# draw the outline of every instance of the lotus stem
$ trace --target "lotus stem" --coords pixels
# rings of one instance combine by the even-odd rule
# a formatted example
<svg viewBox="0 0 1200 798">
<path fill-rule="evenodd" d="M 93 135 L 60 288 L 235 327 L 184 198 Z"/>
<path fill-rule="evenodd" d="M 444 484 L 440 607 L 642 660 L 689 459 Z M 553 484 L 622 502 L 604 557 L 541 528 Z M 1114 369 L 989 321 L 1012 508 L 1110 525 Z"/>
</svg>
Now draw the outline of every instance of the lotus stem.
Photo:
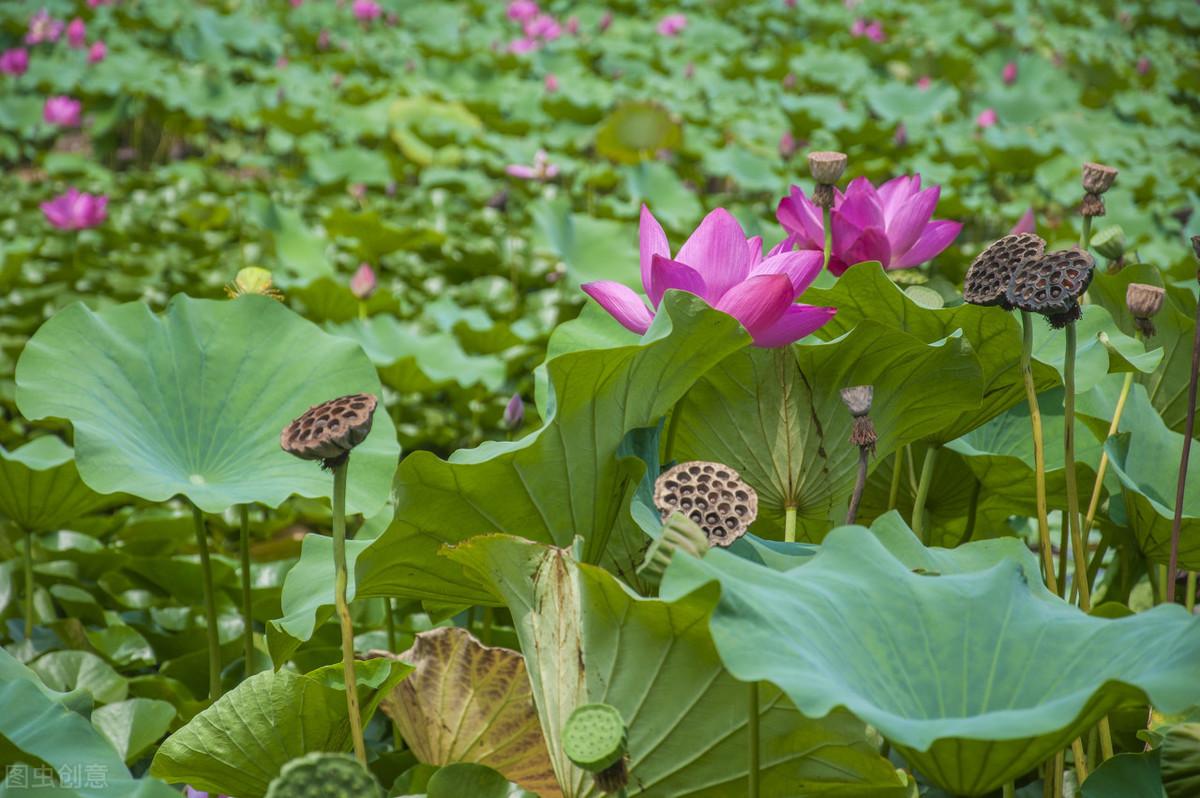
<svg viewBox="0 0 1200 798">
<path fill-rule="evenodd" d="M 1049 532 L 1046 490 L 1044 440 L 1039 406 L 1032 370 L 1033 321 L 1032 314 L 1022 310 L 1023 345 L 1020 363 L 1030 412 L 1035 465 L 1035 484 L 1039 541 L 1042 556 L 1044 577 L 1047 587 L 1054 593 L 1059 593 Z"/>
<path fill-rule="evenodd" d="M 344 678 L 348 713 L 355 755 L 362 764 L 366 765 L 366 753 L 357 690 L 354 650 L 354 632 L 347 599 L 348 575 L 345 548 L 345 511 L 348 458 L 332 467 L 334 481 L 332 513 L 333 546 L 335 569 L 335 608 L 340 621 Z"/>
<path fill-rule="evenodd" d="M 897 505 L 900 482 L 903 465 L 905 448 L 898 448 L 895 454 L 892 477 L 887 508 L 888 511 L 895 509 Z"/>
<path fill-rule="evenodd" d="M 785 507 L 785 541 L 791 543 L 796 542 L 796 507 L 790 504 Z"/>
<path fill-rule="evenodd" d="M 1059 751 L 1055 757 L 1053 767 L 1051 774 L 1052 788 L 1052 793 L 1055 798 L 1063 798 L 1064 794 L 1064 786 L 1065 756 L 1063 751 Z"/>
<path fill-rule="evenodd" d="M 1188 571 L 1186 585 L 1187 594 L 1185 597 L 1185 606 L 1189 614 L 1193 614 L 1195 607 L 1195 603 L 1197 588 L 1197 571 Z"/>
<path fill-rule="evenodd" d="M 240 542 L 242 605 L 244 630 L 243 634 L 244 650 L 244 677 L 249 678 L 254 672 L 253 613 L 253 605 L 251 587 L 250 558 L 249 543 L 249 519 L 248 506 L 242 503 L 239 507 L 240 521 Z"/>
<path fill-rule="evenodd" d="M 1082 785 L 1087 778 L 1089 774 L 1086 758 L 1081 739 L 1077 737 L 1072 743 L 1072 748 L 1074 764 L 1074 768 L 1078 784 Z"/>
<path fill-rule="evenodd" d="M 1114 756 L 1114 748 L 1112 740 L 1110 722 L 1107 715 L 1100 720 L 1098 728 L 1102 755 L 1102 762 L 1106 761 Z"/>
<path fill-rule="evenodd" d="M 759 770 L 760 766 L 759 701 L 758 683 L 754 681 L 749 684 L 748 703 L 748 748 L 749 752 L 748 775 L 748 798 L 759 798 L 760 792 L 760 777 Z"/>
<path fill-rule="evenodd" d="M 982 483 L 976 479 L 973 487 L 969 501 L 967 521 L 963 536 L 959 543 L 961 545 L 971 541 L 975 531 L 977 523 L 978 505 L 982 487 Z"/>
<path fill-rule="evenodd" d="M 832 242 L 831 219 L 830 207 L 826 206 L 822 208 L 822 220 L 824 236 L 823 257 L 823 269 L 828 269 L 831 256 Z"/>
<path fill-rule="evenodd" d="M 855 523 L 865 486 L 867 477 L 869 452 L 867 447 L 859 447 L 859 455 L 856 482 L 847 513 L 846 524 L 850 525 Z"/>
<path fill-rule="evenodd" d="M 26 530 L 22 530 L 24 534 L 24 555 L 23 562 L 25 586 L 24 607 L 24 641 L 30 641 L 33 632 L 34 620 L 34 594 L 35 588 L 33 564 L 33 538 L 32 533 Z"/>
<path fill-rule="evenodd" d="M 1002 798 L 1015 798 L 1015 783 L 1010 781 L 1003 785 L 1003 789 Z"/>
<path fill-rule="evenodd" d="M 1184 430 L 1172 528 L 1166 597 L 1167 603 L 1173 603 L 1175 598 L 1175 585 L 1178 566 L 1178 553 L 1182 524 L 1183 509 L 1192 437 L 1194 433 L 1198 386 L 1198 377 L 1200 377 L 1200 303 L 1196 311 L 1196 324 L 1193 344 L 1186 419 Z M 1197 257 L 1200 258 L 1200 245 L 1197 238 L 1192 238 L 1193 244 L 1197 250 Z M 1197 277 L 1200 282 L 1200 270 Z"/>
<path fill-rule="evenodd" d="M 939 447 L 934 443 L 926 452 L 918 485 L 912 513 L 912 531 L 925 546 L 929 544 L 928 535 L 925 529 L 925 506 L 931 485 L 934 469 L 938 455 Z"/>
<path fill-rule="evenodd" d="M 394 617 L 394 607 L 392 598 L 383 598 L 383 604 L 385 615 L 385 625 L 387 637 L 388 649 L 393 653 L 397 653 L 397 641 Z"/>
<path fill-rule="evenodd" d="M 1087 577 L 1088 565 L 1083 536 L 1080 527 L 1079 505 L 1074 446 L 1075 396 L 1075 365 L 1077 345 L 1076 322 L 1071 322 L 1066 327 L 1066 351 L 1064 371 L 1065 392 L 1064 413 L 1064 459 L 1068 513 L 1064 528 L 1070 528 L 1071 546 L 1074 552 L 1075 580 L 1079 590 L 1079 606 L 1087 613 L 1091 608 L 1091 592 Z"/>
<path fill-rule="evenodd" d="M 1080 249 L 1086 252 L 1089 246 L 1091 236 L 1092 218 L 1091 216 L 1082 216 L 1082 225 L 1080 241 Z"/>
<path fill-rule="evenodd" d="M 481 635 L 482 641 L 484 645 L 491 646 L 492 644 L 495 611 L 493 607 L 489 606 L 485 606 L 483 612 L 483 619 Z"/>
<path fill-rule="evenodd" d="M 193 504 L 192 508 L 195 529 L 202 570 L 204 598 L 207 626 L 207 637 L 209 668 L 209 700 L 214 701 L 221 696 L 221 674 L 220 643 L 211 566 L 205 524 L 202 511 Z"/>
</svg>

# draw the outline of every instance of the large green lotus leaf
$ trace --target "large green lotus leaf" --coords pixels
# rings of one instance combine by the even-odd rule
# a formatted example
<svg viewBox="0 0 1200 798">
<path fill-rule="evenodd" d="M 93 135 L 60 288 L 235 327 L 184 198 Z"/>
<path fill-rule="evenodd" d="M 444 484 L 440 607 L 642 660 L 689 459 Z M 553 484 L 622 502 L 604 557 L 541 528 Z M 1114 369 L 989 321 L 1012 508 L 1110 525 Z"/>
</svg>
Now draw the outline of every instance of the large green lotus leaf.
<svg viewBox="0 0 1200 798">
<path fill-rule="evenodd" d="M 6 517 L 24 531 L 50 531 L 58 529 L 76 518 L 101 507 L 111 500 L 94 492 L 80 478 L 72 449 L 55 436 L 42 436 L 10 452 L 0 445 L 0 517 Z"/>
<path fill-rule="evenodd" d="M 0 785 L 0 797 L 22 795 L 52 798 L 178 798 L 178 793 L 156 779 L 135 780 L 114 748 L 83 715 L 71 709 L 75 696 L 53 691 L 42 684 L 33 672 L 15 660 L 7 651 L 0 649 L 0 757 L 0 764 L 6 767 L 6 778 Z M 65 777 L 67 781 L 54 787 L 36 786 L 46 773 L 37 768 L 52 767 L 59 778 Z"/>
<path fill-rule="evenodd" d="M 687 394 L 678 424 L 675 458 L 713 460 L 734 466 L 759 495 L 759 523 L 781 529 L 786 506 L 794 506 L 800 519 L 824 522 L 841 515 L 855 482 L 859 452 L 849 441 L 853 419 L 840 397 L 840 388 L 867 383 L 875 387 L 871 418 L 879 436 L 874 464 L 898 447 L 938 432 L 966 409 L 979 405 L 981 388 L 979 367 L 960 335 L 929 346 L 914 337 L 865 320 L 835 341 L 770 350 L 750 349 L 733 354 L 709 371 Z"/>
<path fill-rule="evenodd" d="M 188 783 L 196 789 L 246 798 L 261 798 L 282 766 L 292 759 L 314 751 L 345 752 L 352 746 L 340 665 L 306 675 L 286 670 L 261 672 L 245 680 L 170 736 L 157 751 L 149 771 L 155 776 L 171 783 Z M 356 674 L 364 722 L 369 720 L 380 699 L 412 669 L 393 660 L 379 659 L 358 663 Z"/>
<path fill-rule="evenodd" d="M 1150 351 L 1138 340 L 1122 332 L 1108 311 L 1099 305 L 1089 304 L 1084 306 L 1082 318 L 1076 324 L 1076 390 L 1081 393 L 1089 391 L 1109 373 L 1133 371 L 1149 374 L 1155 371 L 1164 356 L 1162 350 L 1151 343 Z M 1040 321 L 1035 327 L 1033 357 L 1039 361 L 1052 366 L 1062 374 L 1065 360 L 1065 334 Z"/>
<path fill-rule="evenodd" d="M 935 343 L 960 329 L 978 359 L 982 382 L 982 401 L 947 421 L 930 439 L 940 444 L 955 439 L 1025 399 L 1024 385 L 1019 366 L 1022 336 L 1020 325 L 1011 314 L 995 308 L 961 305 L 953 308 L 931 309 L 917 303 L 890 280 L 878 263 L 866 263 L 847 270 L 830 289 L 810 288 L 802 298 L 810 304 L 838 307 L 838 314 L 817 333 L 828 340 L 846 332 L 864 321 L 871 321 L 909 333 L 925 343 Z M 1052 387 L 1059 377 L 1050 366 L 1034 361 L 1034 378 L 1039 390 Z"/>
<path fill-rule="evenodd" d="M 128 692 L 128 682 L 99 656 L 88 651 L 78 650 L 51 651 L 34 662 L 31 667 L 49 687 L 60 691 L 85 690 L 91 694 L 97 703 L 110 703 L 124 700 Z"/>
<path fill-rule="evenodd" d="M 91 715 L 92 725 L 114 746 L 126 762 L 135 762 L 147 748 L 159 740 L 168 730 L 177 713 L 175 707 L 165 701 L 146 698 L 134 698 L 97 708 Z"/>
<path fill-rule="evenodd" d="M 564 797 L 599 796 L 591 777 L 572 765 L 562 749 L 562 729 L 571 712 L 582 703 L 605 702 L 619 709 L 628 727 L 629 768 L 641 796 L 745 796 L 747 688 L 722 666 L 704 621 L 713 610 L 714 591 L 703 590 L 671 602 L 641 598 L 605 570 L 579 563 L 565 550 L 499 535 L 476 538 L 448 552 L 510 607 L 526 660 L 538 713 Z M 846 713 L 836 712 L 821 720 L 804 719 L 778 689 L 760 684 L 762 794 L 906 796 L 903 778 L 867 743 L 864 726 Z"/>
<path fill-rule="evenodd" d="M 1137 754 L 1119 754 L 1101 764 L 1084 782 L 1081 789 L 1082 798 L 1167 798 L 1160 769 L 1160 750 L 1154 750 Z"/>
<path fill-rule="evenodd" d="M 1163 711 L 1178 711 L 1200 700 L 1192 663 L 1200 653 L 1200 619 L 1189 618 L 1179 607 L 1162 607 L 1117 621 L 1091 617 L 1051 595 L 1037 579 L 1035 557 L 1015 540 L 987 541 L 929 554 L 929 562 L 913 567 L 914 556 L 922 547 L 912 539 L 903 546 L 861 527 L 843 527 L 831 533 L 808 563 L 785 572 L 774 571 L 717 548 L 700 560 L 677 555 L 664 575 L 662 597 L 682 597 L 716 581 L 721 587 L 720 603 L 708 622 L 725 666 L 741 679 L 763 679 L 779 685 L 808 717 L 822 717 L 837 707 L 845 708 L 880 731 L 932 783 L 957 795 L 981 796 L 1036 766 L 1114 709 L 1148 700 Z"/>
<path fill-rule="evenodd" d="M 584 539 L 583 558 L 631 575 L 645 538 L 629 514 L 630 501 L 645 468 L 636 457 L 622 457 L 619 449 L 629 430 L 655 425 L 699 376 L 750 341 L 733 318 L 711 309 L 693 295 L 670 292 L 654 324 L 641 340 L 598 309 L 556 329 L 541 376 L 537 406 L 545 424 L 538 430 L 513 442 L 491 442 L 455 453 L 447 463 L 429 452 L 415 452 L 403 461 L 396 477 L 396 520 L 357 561 L 358 596 L 397 595 L 471 604 L 492 601 L 489 594 L 464 577 L 456 563 L 436 555 L 441 546 L 484 533 L 504 532 L 547 543 L 568 546 L 577 535 Z"/>
<path fill-rule="evenodd" d="M 1184 436 L 1169 429 L 1152 406 L 1142 385 L 1133 385 L 1122 418 L 1121 432 L 1106 442 L 1112 471 L 1121 482 L 1128 521 L 1138 540 L 1139 547 L 1145 556 L 1154 562 L 1168 563 L 1170 554 L 1171 530 L 1174 514 L 1179 466 Z M 1193 456 L 1189 460 L 1179 550 L 1179 567 L 1191 570 L 1200 570 L 1200 488 L 1200 458 Z"/>
<path fill-rule="evenodd" d="M 292 495 L 330 496 L 333 480 L 313 463 L 294 458 L 279 447 L 280 430 L 310 406 L 338 396 L 362 391 L 380 394 L 375 368 L 355 344 L 327 334 L 268 297 L 248 296 L 232 301 L 199 300 L 178 294 L 161 316 L 139 301 L 95 311 L 77 303 L 48 320 L 29 341 L 16 367 L 17 405 L 28 418 L 63 417 L 74 424 L 76 456 L 81 477 L 99 493 L 126 492 L 157 502 L 182 494 L 206 512 L 220 512 L 235 504 L 258 502 L 275 508 Z M 350 512 L 374 513 L 386 502 L 398 455 L 397 437 L 387 412 L 377 412 L 372 433 L 351 458 L 347 504 Z"/>
</svg>

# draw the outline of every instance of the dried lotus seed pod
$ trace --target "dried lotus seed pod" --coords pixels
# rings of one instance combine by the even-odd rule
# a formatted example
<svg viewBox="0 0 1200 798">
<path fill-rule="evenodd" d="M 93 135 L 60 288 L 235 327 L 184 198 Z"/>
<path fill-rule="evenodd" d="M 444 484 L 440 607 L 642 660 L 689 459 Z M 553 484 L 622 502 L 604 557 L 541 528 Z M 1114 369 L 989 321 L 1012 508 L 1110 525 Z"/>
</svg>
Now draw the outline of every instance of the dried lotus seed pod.
<svg viewBox="0 0 1200 798">
<path fill-rule="evenodd" d="M 711 545 L 727 547 L 744 534 L 757 515 L 758 499 L 756 491 L 744 482 L 735 470 L 721 463 L 701 461 L 692 461 L 679 464 L 666 471 L 656 480 L 654 500 L 664 522 L 676 511 L 681 512 L 702 529 Z"/>
<path fill-rule="evenodd" d="M 809 153 L 807 157 L 809 169 L 814 180 L 819 184 L 831 185 L 836 183 L 841 177 L 847 164 L 848 156 L 844 153 L 833 151 L 815 151 Z"/>
<path fill-rule="evenodd" d="M 1117 169 L 1099 163 L 1085 162 L 1082 168 L 1082 184 L 1086 192 L 1097 195 L 1105 193 L 1113 184 L 1118 174 Z"/>
<path fill-rule="evenodd" d="M 360 393 L 341 397 L 312 407 L 281 431 L 280 442 L 283 450 L 301 459 L 312 460 L 321 460 L 326 467 L 337 465 L 348 455 L 350 451 L 368 436 L 377 404 L 377 398 L 371 394 Z"/>
<path fill-rule="evenodd" d="M 1152 337 L 1156 334 L 1155 328 L 1151 320 L 1162 308 L 1165 297 L 1165 290 L 1160 287 L 1146 284 L 1132 283 L 1128 285 L 1126 298 L 1127 306 L 1134 318 L 1135 323 L 1141 333 L 1147 338 Z"/>
<path fill-rule="evenodd" d="M 986 306 L 1000 306 L 1008 310 L 1012 308 L 1007 299 L 1007 291 L 1013 272 L 1026 261 L 1041 257 L 1045 249 L 1045 241 L 1033 233 L 1020 233 L 1006 236 L 992 243 L 975 258 L 964 279 L 963 296 L 965 301 L 971 304 Z"/>
<path fill-rule="evenodd" d="M 1060 328 L 1082 316 L 1077 300 L 1084 294 L 1093 277 L 1094 263 L 1092 256 L 1076 247 L 1048 253 L 1039 258 L 1025 262 L 1014 273 L 1007 292 L 1008 301 L 1015 307 L 1028 312 L 1043 314 L 1055 328 Z"/>
</svg>

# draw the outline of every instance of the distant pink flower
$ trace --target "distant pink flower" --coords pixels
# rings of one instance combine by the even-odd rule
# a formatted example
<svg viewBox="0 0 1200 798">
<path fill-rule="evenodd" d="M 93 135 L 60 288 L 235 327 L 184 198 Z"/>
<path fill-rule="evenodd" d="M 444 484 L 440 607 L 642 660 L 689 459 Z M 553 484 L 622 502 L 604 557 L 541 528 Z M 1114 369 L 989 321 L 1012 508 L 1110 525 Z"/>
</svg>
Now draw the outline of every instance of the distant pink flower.
<svg viewBox="0 0 1200 798">
<path fill-rule="evenodd" d="M 1151 70 L 1151 60 L 1145 57 L 1140 57 L 1136 63 L 1136 70 L 1139 75 L 1146 75 Z"/>
<path fill-rule="evenodd" d="M 941 193 L 938 185 L 921 190 L 920 174 L 895 178 L 875 188 L 864 176 L 852 179 L 844 194 L 836 188 L 831 217 L 832 249 L 829 270 L 836 276 L 857 263 L 877 260 L 887 269 L 912 268 L 930 260 L 947 248 L 959 234 L 962 226 L 960 222 L 931 219 Z M 821 210 L 794 184 L 789 196 L 780 201 L 776 218 L 801 250 L 824 251 L 824 228 Z"/>
<path fill-rule="evenodd" d="M 1015 62 L 1010 61 L 1005 64 L 1002 73 L 1002 80 L 1007 85 L 1011 85 L 1016 82 L 1018 75 L 1018 68 Z"/>
<path fill-rule="evenodd" d="M 317 39 L 317 46 L 319 50 L 325 50 L 329 48 L 330 44 L 330 32 L 326 29 L 322 29 L 319 33 Z"/>
<path fill-rule="evenodd" d="M 84 22 L 81 18 L 77 17 L 66 26 L 67 41 L 70 47 L 74 49 L 82 49 L 86 44 L 86 27 Z"/>
<path fill-rule="evenodd" d="M 791 157 L 796 151 L 797 147 L 797 143 L 794 136 L 790 130 L 785 130 L 780 139 L 778 146 L 779 151 L 782 158 L 787 159 Z"/>
<path fill-rule="evenodd" d="M 108 200 L 107 196 L 82 193 L 72 187 L 67 192 L 52 200 L 41 204 L 41 209 L 46 218 L 54 227 L 64 230 L 80 230 L 100 225 L 106 218 L 106 208 Z"/>
<path fill-rule="evenodd" d="M 291 6 L 294 8 L 300 8 L 303 4 L 304 0 L 291 0 Z"/>
<path fill-rule="evenodd" d="M 538 40 L 527 38 L 522 38 L 512 41 L 508 46 L 508 52 L 516 54 L 523 54 L 535 51 L 540 47 Z"/>
<path fill-rule="evenodd" d="M 503 414 L 502 421 L 503 425 L 510 430 L 519 427 L 523 422 L 525 414 L 524 402 L 518 392 L 512 396 L 507 404 Z"/>
<path fill-rule="evenodd" d="M 880 43 L 886 40 L 886 36 L 882 24 L 877 21 L 873 21 L 867 26 L 865 34 L 867 38 L 876 43 Z"/>
<path fill-rule="evenodd" d="M 996 125 L 998 121 L 998 115 L 994 108 L 989 107 L 980 112 L 975 119 L 975 124 L 981 128 L 988 128 Z"/>
<path fill-rule="evenodd" d="M 88 6 L 92 8 L 108 5 L 115 0 L 87 0 Z"/>
<path fill-rule="evenodd" d="M 797 4 L 797 0 L 784 0 L 784 6 L 787 8 L 792 9 L 796 8 Z"/>
<path fill-rule="evenodd" d="M 1008 233 L 1010 235 L 1025 233 L 1032 233 L 1036 232 L 1036 220 L 1033 208 L 1030 207 Z"/>
<path fill-rule="evenodd" d="M 598 24 L 598 31 L 602 33 L 608 30 L 614 19 L 614 14 L 610 11 L 606 11 Z"/>
<path fill-rule="evenodd" d="M 893 135 L 893 139 L 896 146 L 902 147 L 906 145 L 908 140 L 907 128 L 904 123 L 899 123 Z"/>
<path fill-rule="evenodd" d="M 695 66 L 693 62 L 688 62 L 685 66 L 684 73 L 684 77 L 689 80 L 695 77 Z"/>
<path fill-rule="evenodd" d="M 776 347 L 788 345 L 822 326 L 836 313 L 836 309 L 793 304 L 797 298 L 812 282 L 822 270 L 823 258 L 821 251 L 792 251 L 789 238 L 763 256 L 761 237 L 747 238 L 736 218 L 722 207 L 709 213 L 672 259 L 667 235 L 646 206 L 642 207 L 639 233 L 642 284 L 651 306 L 657 310 L 667 289 L 676 289 L 698 296 L 714 308 L 735 317 L 752 336 L 757 347 Z M 582 289 L 628 330 L 645 334 L 654 317 L 644 298 L 625 285 L 607 280 L 583 284 Z"/>
<path fill-rule="evenodd" d="M 377 280 L 375 272 L 370 265 L 364 262 L 358 268 L 352 277 L 349 286 L 353 295 L 361 301 L 365 301 L 373 295 L 377 288 Z"/>
<path fill-rule="evenodd" d="M 558 79 L 553 73 L 550 73 L 545 76 L 544 85 L 547 92 L 551 93 L 558 92 L 560 85 Z"/>
<path fill-rule="evenodd" d="M 683 31 L 687 24 L 687 18 L 684 14 L 676 13 L 664 17 L 659 23 L 657 27 L 657 32 L 664 37 L 673 37 Z"/>
<path fill-rule="evenodd" d="M 106 58 L 107 52 L 106 44 L 102 41 L 96 41 L 89 47 L 87 59 L 88 63 L 94 64 L 102 61 Z"/>
<path fill-rule="evenodd" d="M 538 15 L 539 9 L 537 3 L 532 0 L 512 0 L 507 7 L 507 15 L 510 20 L 522 22 L 532 19 Z"/>
<path fill-rule="evenodd" d="M 30 20 L 28 31 L 25 40 L 29 44 L 38 44 L 44 42 L 55 42 L 61 36 L 64 26 L 62 21 L 52 18 L 44 7 L 34 15 Z"/>
<path fill-rule="evenodd" d="M 787 72 L 781 82 L 783 87 L 788 90 L 794 89 L 798 81 L 797 76 L 792 72 Z"/>
<path fill-rule="evenodd" d="M 46 99 L 43 109 L 43 120 L 49 124 L 61 127 L 79 127 L 82 106 L 81 102 L 67 96 L 53 96 Z"/>
<path fill-rule="evenodd" d="M 373 21 L 379 18 L 382 14 L 382 8 L 376 0 L 354 0 L 352 7 L 352 12 L 356 19 L 365 22 Z"/>
<path fill-rule="evenodd" d="M 927 75 L 922 75 L 916 82 L 916 86 L 923 91 L 927 90 L 931 87 L 932 83 L 931 77 Z"/>
<path fill-rule="evenodd" d="M 562 29 L 558 22 L 550 15 L 542 13 L 530 20 L 525 22 L 523 28 L 524 33 L 527 38 L 536 39 L 540 38 L 546 41 L 551 41 L 558 38 L 562 35 Z"/>
<path fill-rule="evenodd" d="M 29 55 L 27 50 L 23 48 L 13 48 L 0 53 L 0 73 L 18 76 L 23 74 L 27 71 L 29 60 Z"/>
<path fill-rule="evenodd" d="M 229 796 L 221 795 L 217 795 L 210 793 L 196 790 L 190 786 L 185 786 L 184 798 L 229 798 Z"/>
<path fill-rule="evenodd" d="M 885 41 L 886 37 L 881 23 L 863 18 L 857 18 L 851 26 L 851 35 L 855 37 L 865 37 L 877 43 Z"/>
<path fill-rule="evenodd" d="M 534 157 L 533 166 L 513 164 L 506 167 L 505 171 L 510 176 L 525 180 L 547 181 L 558 175 L 559 167 L 549 162 L 546 152 L 542 150 L 538 150 Z"/>
<path fill-rule="evenodd" d="M 276 60 L 275 64 L 276 68 L 281 69 L 286 69 L 289 64 L 289 59 L 284 55 L 280 55 Z"/>
<path fill-rule="evenodd" d="M 577 35 L 580 30 L 580 23 L 577 16 L 572 16 L 567 20 L 566 27 L 567 32 L 572 35 Z"/>
</svg>

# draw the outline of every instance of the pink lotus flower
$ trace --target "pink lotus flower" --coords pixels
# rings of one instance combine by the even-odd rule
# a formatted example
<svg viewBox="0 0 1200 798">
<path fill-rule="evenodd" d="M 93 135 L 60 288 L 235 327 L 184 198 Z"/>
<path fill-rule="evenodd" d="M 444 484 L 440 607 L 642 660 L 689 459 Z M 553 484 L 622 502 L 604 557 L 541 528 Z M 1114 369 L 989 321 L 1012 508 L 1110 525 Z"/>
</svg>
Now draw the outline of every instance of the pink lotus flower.
<svg viewBox="0 0 1200 798">
<path fill-rule="evenodd" d="M 48 202 L 41 203 L 40 207 L 47 220 L 56 228 L 64 230 L 78 230 L 90 228 L 101 224 L 106 218 L 107 197 L 103 195 L 94 195 L 83 193 L 72 187 L 65 193 Z"/>
<path fill-rule="evenodd" d="M 508 175 L 521 179 L 528 180 L 546 181 L 552 179 L 559 174 L 559 167 L 549 162 L 546 152 L 542 150 L 538 150 L 534 157 L 533 166 L 514 164 L 507 166 L 505 170 Z"/>
<path fill-rule="evenodd" d="M 1036 220 L 1033 208 L 1030 207 L 1008 233 L 1010 235 L 1025 233 L 1036 233 Z"/>
<path fill-rule="evenodd" d="M 29 58 L 28 51 L 23 48 L 13 48 L 0 53 L 0 73 L 18 76 L 24 74 L 28 68 Z"/>
<path fill-rule="evenodd" d="M 793 304 L 796 298 L 810 285 L 822 268 L 821 252 L 791 251 L 789 238 L 763 256 L 761 237 L 747 239 L 739 222 L 723 207 L 709 213 L 672 259 L 666 234 L 651 212 L 643 205 L 639 230 L 642 284 L 653 307 L 657 310 L 667 289 L 676 289 L 697 295 L 711 306 L 736 318 L 751 335 L 757 347 L 779 347 L 799 340 L 827 322 L 836 313 L 836 309 Z M 654 317 L 643 298 L 623 284 L 613 281 L 599 281 L 585 284 L 582 289 L 627 329 L 640 334 L 648 329 Z"/>
<path fill-rule="evenodd" d="M 562 29 L 558 22 L 550 15 L 543 13 L 524 23 L 523 29 L 525 36 L 531 39 L 541 39 L 547 41 L 555 40 L 562 35 Z"/>
<path fill-rule="evenodd" d="M 382 14 L 382 8 L 376 0 L 354 0 L 352 7 L 352 12 L 355 18 L 363 22 L 370 22 L 379 18 Z"/>
<path fill-rule="evenodd" d="M 602 33 L 608 30 L 614 19 L 614 14 L 610 11 L 606 11 L 598 24 L 598 31 Z"/>
<path fill-rule="evenodd" d="M 548 73 L 544 79 L 544 84 L 545 88 L 548 93 L 553 93 L 558 91 L 560 87 L 559 79 L 552 73 Z"/>
<path fill-rule="evenodd" d="M 508 46 L 508 52 L 515 54 L 525 54 L 537 50 L 540 46 L 537 40 L 529 38 L 522 38 L 512 41 Z"/>
<path fill-rule="evenodd" d="M 566 31 L 572 35 L 576 35 L 579 33 L 581 25 L 577 16 L 572 16 L 568 18 L 566 25 Z"/>
<path fill-rule="evenodd" d="M 1136 63 L 1136 70 L 1140 76 L 1148 74 L 1151 68 L 1151 61 L 1145 57 L 1140 57 Z"/>
<path fill-rule="evenodd" d="M 940 187 L 935 186 L 922 190 L 920 174 L 895 178 L 876 188 L 863 176 L 851 181 L 844 194 L 836 189 L 831 217 L 832 247 L 829 269 L 835 275 L 841 275 L 850 267 L 860 262 L 877 260 L 887 269 L 911 268 L 931 260 L 951 244 L 961 230 L 961 222 L 931 219 L 940 195 Z M 779 202 L 776 217 L 802 251 L 824 251 L 824 230 L 821 209 L 809 200 L 798 186 L 792 186 L 790 195 Z"/>
<path fill-rule="evenodd" d="M 1016 82 L 1018 75 L 1018 68 L 1015 62 L 1009 61 L 1011 62 L 1006 63 L 1002 71 L 1002 79 L 1005 85 L 1011 85 Z"/>
<path fill-rule="evenodd" d="M 996 125 L 998 121 L 998 115 L 994 108 L 989 107 L 980 112 L 975 119 L 975 124 L 981 128 L 988 128 Z"/>
<path fill-rule="evenodd" d="M 657 27 L 657 32 L 664 37 L 671 37 L 675 36 L 684 30 L 687 24 L 687 18 L 684 14 L 676 13 L 664 17 L 659 23 Z"/>
<path fill-rule="evenodd" d="M 932 83 L 931 77 L 927 75 L 923 75 L 917 80 L 916 84 L 919 89 L 923 91 L 927 90 L 931 87 Z"/>
<path fill-rule="evenodd" d="M 370 265 L 364 262 L 358 268 L 352 277 L 349 286 L 353 295 L 361 301 L 366 301 L 375 293 L 377 286 L 377 279 L 374 271 Z"/>
<path fill-rule="evenodd" d="M 538 15 L 539 9 L 537 3 L 532 0 L 513 0 L 508 4 L 506 13 L 509 19 L 514 21 L 523 22 L 532 19 Z"/>
<path fill-rule="evenodd" d="M 64 26 L 62 21 L 52 18 L 44 7 L 34 15 L 30 20 L 28 31 L 25 40 L 27 44 L 38 44 L 44 42 L 55 42 L 61 36 Z"/>
<path fill-rule="evenodd" d="M 82 49 L 86 43 L 86 27 L 84 22 L 81 18 L 77 17 L 68 24 L 66 29 L 67 39 L 69 46 L 74 49 Z"/>
<path fill-rule="evenodd" d="M 869 20 L 863 18 L 859 18 L 852 24 L 851 31 L 851 35 L 855 37 L 865 37 L 877 43 L 883 42 L 886 38 L 881 22 Z"/>
<path fill-rule="evenodd" d="M 107 54 L 107 47 L 103 41 L 95 41 L 90 47 L 88 51 L 87 61 L 91 64 L 99 63 L 105 59 Z"/>
<path fill-rule="evenodd" d="M 43 119 L 46 123 L 62 127 L 79 127 L 82 106 L 81 102 L 66 96 L 51 96 L 45 101 L 43 109 Z"/>
</svg>

